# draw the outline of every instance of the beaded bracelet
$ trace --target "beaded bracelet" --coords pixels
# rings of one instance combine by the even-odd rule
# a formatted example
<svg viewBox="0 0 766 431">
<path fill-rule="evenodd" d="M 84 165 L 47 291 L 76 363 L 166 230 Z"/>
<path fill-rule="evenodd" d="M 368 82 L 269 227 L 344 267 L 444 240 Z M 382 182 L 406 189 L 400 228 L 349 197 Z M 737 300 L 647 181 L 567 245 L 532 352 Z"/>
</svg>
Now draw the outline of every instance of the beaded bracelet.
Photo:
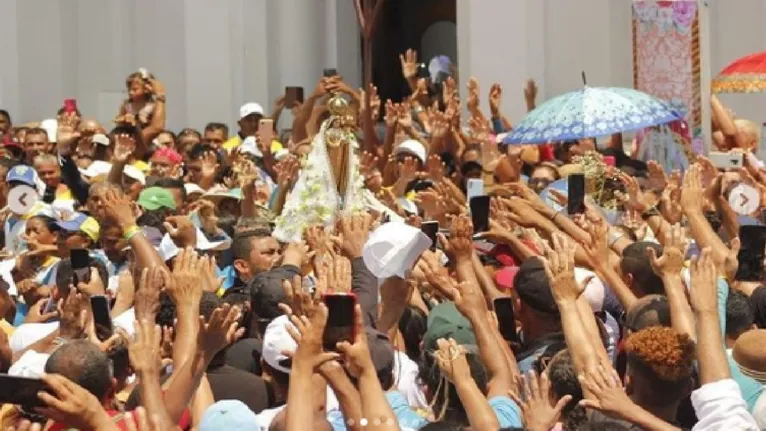
<svg viewBox="0 0 766 431">
<path fill-rule="evenodd" d="M 123 237 L 126 241 L 130 241 L 135 235 L 141 232 L 141 228 L 136 225 L 134 225 L 125 229 L 123 233 Z"/>
</svg>

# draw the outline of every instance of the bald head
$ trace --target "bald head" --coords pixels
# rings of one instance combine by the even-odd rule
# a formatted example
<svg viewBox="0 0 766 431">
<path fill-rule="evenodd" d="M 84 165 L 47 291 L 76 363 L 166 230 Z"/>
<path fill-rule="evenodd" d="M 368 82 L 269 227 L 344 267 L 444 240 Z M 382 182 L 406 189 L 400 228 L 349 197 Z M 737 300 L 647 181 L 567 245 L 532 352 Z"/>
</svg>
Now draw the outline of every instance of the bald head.
<svg viewBox="0 0 766 431">
<path fill-rule="evenodd" d="M 88 340 L 76 340 L 64 344 L 53 352 L 46 363 L 45 368 L 45 373 L 59 374 L 76 383 L 82 387 L 102 401 L 106 400 L 111 393 L 112 387 L 112 371 L 108 357 L 95 344 Z"/>
</svg>

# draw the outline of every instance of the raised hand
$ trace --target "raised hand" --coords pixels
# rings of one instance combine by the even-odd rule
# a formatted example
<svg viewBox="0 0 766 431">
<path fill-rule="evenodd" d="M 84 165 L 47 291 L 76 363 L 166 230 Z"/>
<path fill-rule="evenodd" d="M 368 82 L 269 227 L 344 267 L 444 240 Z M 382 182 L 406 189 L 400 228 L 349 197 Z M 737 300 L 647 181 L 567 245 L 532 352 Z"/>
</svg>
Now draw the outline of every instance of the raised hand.
<svg viewBox="0 0 766 431">
<path fill-rule="evenodd" d="M 57 119 L 57 124 L 56 143 L 59 153 L 63 156 L 71 155 L 76 148 L 77 142 L 80 138 L 80 134 L 77 130 L 79 119 L 74 111 L 73 113 L 59 115 Z"/>
<path fill-rule="evenodd" d="M 651 190 L 663 190 L 667 187 L 668 183 L 668 179 L 666 174 L 664 170 L 661 165 L 657 162 L 653 160 L 649 160 L 647 163 L 648 177 L 648 181 L 647 188 Z"/>
<path fill-rule="evenodd" d="M 619 181 L 625 186 L 626 190 L 627 201 L 625 202 L 628 207 L 640 213 L 642 213 L 649 209 L 650 207 L 645 198 L 635 177 L 628 175 L 624 173 L 620 173 L 618 177 Z"/>
<path fill-rule="evenodd" d="M 408 80 L 414 79 L 417 73 L 418 64 L 417 61 L 417 51 L 412 49 L 408 49 L 404 54 L 400 54 L 400 59 L 402 71 L 404 78 Z"/>
<path fill-rule="evenodd" d="M 162 334 L 160 326 L 153 323 L 154 321 L 143 320 L 135 322 L 135 336 L 129 347 L 129 355 L 131 366 L 136 373 L 142 378 L 159 378 L 162 360 L 161 349 Z"/>
<path fill-rule="evenodd" d="M 469 112 L 476 113 L 480 111 L 479 106 L 480 102 L 479 97 L 479 87 L 477 79 L 475 77 L 471 77 L 467 83 L 468 91 L 468 98 L 466 104 L 467 108 Z"/>
<path fill-rule="evenodd" d="M 384 118 L 385 123 L 388 128 L 394 128 L 398 123 L 399 117 L 398 119 L 399 111 L 399 105 L 394 103 L 390 99 L 386 101 L 386 109 L 385 113 Z"/>
<path fill-rule="evenodd" d="M 498 117 L 500 114 L 500 109 L 502 97 L 502 89 L 500 84 L 494 83 L 490 89 L 489 95 L 489 99 L 490 109 L 492 117 Z"/>
<path fill-rule="evenodd" d="M 211 358 L 222 349 L 238 340 L 244 333 L 244 328 L 239 328 L 239 321 L 241 317 L 241 312 L 239 308 L 225 303 L 224 305 L 214 310 L 210 318 L 206 321 L 204 317 L 200 316 L 200 330 L 198 336 L 198 347 L 205 352 L 206 357 Z"/>
<path fill-rule="evenodd" d="M 450 120 L 445 114 L 437 110 L 433 110 L 430 115 L 429 126 L 431 130 L 431 135 L 432 139 L 441 139 L 446 137 L 450 129 Z"/>
<path fill-rule="evenodd" d="M 154 322 L 159 308 L 159 302 L 160 290 L 164 287 L 170 284 L 170 280 L 169 275 L 164 268 L 153 267 L 152 269 L 144 268 L 141 273 L 139 280 L 139 288 L 135 295 L 135 300 L 134 304 L 136 320 L 140 321 L 145 320 L 150 322 Z"/>
<path fill-rule="evenodd" d="M 592 394 L 593 399 L 584 399 L 579 402 L 581 407 L 597 410 L 611 416 L 624 417 L 624 413 L 635 405 L 625 391 L 615 370 L 610 367 L 607 371 L 601 364 L 597 369 L 592 369 L 585 373 L 579 375 L 578 379 L 582 388 Z"/>
<path fill-rule="evenodd" d="M 364 371 L 374 370 L 374 365 L 371 358 L 361 308 L 358 303 L 354 309 L 354 318 L 355 332 L 353 343 L 346 341 L 339 342 L 336 347 L 343 356 L 343 361 L 346 368 L 350 375 L 358 379 Z"/>
<path fill-rule="evenodd" d="M 450 229 L 450 235 L 448 249 L 454 256 L 456 261 L 467 260 L 472 258 L 474 252 L 473 249 L 473 226 L 471 220 L 468 216 L 462 215 L 453 219 Z"/>
<path fill-rule="evenodd" d="M 38 393 L 38 397 L 46 406 L 35 409 L 47 418 L 77 429 L 112 429 L 113 424 L 111 419 L 102 406 L 99 400 L 90 392 L 64 377 L 56 374 L 43 374 L 42 379 L 47 389 Z"/>
<path fill-rule="evenodd" d="M 409 182 L 415 179 L 419 173 L 418 168 L 418 160 L 413 157 L 405 157 L 403 161 L 398 163 L 399 167 L 399 176 L 402 181 Z"/>
<path fill-rule="evenodd" d="M 534 107 L 535 103 L 538 92 L 538 88 L 534 79 L 529 79 L 526 83 L 523 91 L 526 103 L 528 107 Z"/>
<path fill-rule="evenodd" d="M 441 181 L 444 177 L 446 169 L 446 163 L 444 163 L 439 155 L 435 154 L 431 154 L 427 160 L 427 166 L 428 176 L 433 182 L 437 182 Z"/>
<path fill-rule="evenodd" d="M 131 202 L 127 196 L 120 191 L 111 189 L 106 191 L 103 201 L 103 210 L 107 219 L 124 230 L 129 227 L 136 226 L 136 219 Z"/>
<path fill-rule="evenodd" d="M 136 147 L 136 143 L 135 138 L 131 135 L 123 133 L 115 136 L 115 144 L 113 154 L 114 161 L 120 163 L 127 163 L 134 152 Z"/>
<path fill-rule="evenodd" d="M 546 257 L 542 258 L 545 271 L 550 283 L 553 296 L 558 304 L 576 301 L 583 292 L 590 278 L 578 285 L 574 275 L 574 259 L 576 248 L 576 244 L 568 236 L 558 233 L 554 233 L 552 239 L 553 248 L 546 246 Z"/>
<path fill-rule="evenodd" d="M 413 122 L 411 114 L 411 106 L 409 102 L 404 102 L 399 105 L 398 116 L 397 120 L 399 125 L 403 128 L 406 129 L 413 127 Z"/>
<path fill-rule="evenodd" d="M 430 286 L 448 300 L 454 300 L 456 295 L 457 289 L 455 281 L 451 278 L 448 270 L 441 263 L 437 254 L 427 249 L 421 256 L 415 266 L 415 270 L 421 273 Z"/>
<path fill-rule="evenodd" d="M 701 182 L 701 174 L 699 165 L 693 164 L 687 171 L 683 179 L 683 184 L 680 201 L 681 207 L 685 214 L 696 213 L 702 212 L 704 197 L 704 191 Z"/>
<path fill-rule="evenodd" d="M 674 224 L 665 235 L 665 241 L 662 256 L 658 258 L 654 249 L 649 247 L 646 252 L 655 273 L 659 276 L 679 276 L 684 266 L 685 258 L 689 243 L 683 229 L 679 224 Z"/>
<path fill-rule="evenodd" d="M 57 317 L 59 314 L 57 310 L 55 310 L 45 313 L 44 309 L 50 298 L 40 298 L 36 303 L 29 307 L 29 313 L 25 316 L 24 323 L 41 323 L 46 322 L 52 319 Z"/>
<path fill-rule="evenodd" d="M 306 367 L 310 372 L 319 368 L 322 364 L 340 357 L 339 353 L 331 352 L 324 352 L 323 347 L 323 336 L 328 316 L 328 309 L 323 303 L 319 303 L 315 308 L 314 314 L 309 317 L 303 315 L 299 316 L 294 314 L 289 315 L 292 326 L 286 325 L 287 332 L 291 335 L 298 345 L 293 360 L 293 366 L 297 368 Z"/>
<path fill-rule="evenodd" d="M 434 354 L 436 362 L 443 374 L 448 380 L 454 384 L 461 382 L 469 381 L 472 379 L 471 372 L 466 356 L 467 351 L 465 347 L 457 344 L 455 340 L 451 338 L 448 339 L 440 338 L 437 341 L 438 349 Z"/>
<path fill-rule="evenodd" d="M 713 254 L 710 248 L 707 247 L 702 250 L 698 256 L 692 258 L 690 268 L 691 284 L 693 287 L 690 297 L 690 303 L 693 310 L 698 313 L 705 312 L 717 312 L 718 301 L 717 300 L 717 284 L 718 272 L 714 260 Z"/>
<path fill-rule="evenodd" d="M 214 151 L 208 151 L 203 154 L 202 158 L 201 169 L 201 176 L 204 178 L 210 178 L 215 176 L 219 166 L 218 160 Z"/>
<path fill-rule="evenodd" d="M 191 220 L 188 216 L 178 215 L 180 216 L 168 216 L 163 224 L 170 237 L 178 248 L 192 247 L 196 247 L 197 241 L 197 233 L 196 228 Z"/>
<path fill-rule="evenodd" d="M 183 305 L 191 307 L 198 306 L 200 300 L 202 295 L 202 290 L 199 278 L 199 257 L 196 251 L 190 247 L 179 249 L 177 256 L 173 259 L 173 268 L 170 279 L 171 281 L 170 285 L 165 287 L 165 290 L 177 306 Z"/>
<path fill-rule="evenodd" d="M 325 285 L 330 292 L 341 293 L 347 293 L 351 291 L 352 286 L 351 263 L 346 257 L 337 255 L 323 256 L 322 260 L 317 266 L 317 272 L 318 284 Z"/>
<path fill-rule="evenodd" d="M 301 276 L 294 276 L 292 281 L 286 280 L 283 281 L 283 288 L 285 292 L 286 299 L 290 305 L 286 306 L 280 303 L 280 308 L 287 314 L 295 314 L 299 316 L 306 316 L 312 318 L 322 297 L 326 290 L 325 288 L 316 288 L 312 296 L 309 290 L 304 288 Z"/>
<path fill-rule="evenodd" d="M 549 395 L 551 390 L 551 382 L 546 372 L 538 377 L 538 374 L 533 370 L 531 370 L 525 375 L 516 376 L 517 380 L 517 385 L 522 395 L 520 396 L 510 391 L 509 396 L 521 407 L 525 428 L 532 431 L 547 431 L 553 429 L 560 418 L 564 407 L 572 400 L 572 395 L 565 395 L 554 404 Z"/>
<path fill-rule="evenodd" d="M 367 241 L 372 226 L 375 221 L 369 213 L 349 215 L 342 218 L 339 223 L 340 231 L 342 237 L 341 248 L 343 255 L 352 260 L 362 255 L 362 250 L 364 245 Z"/>
<path fill-rule="evenodd" d="M 292 156 L 290 156 L 280 162 L 274 167 L 277 171 L 277 183 L 280 188 L 287 189 L 289 190 L 296 181 L 297 181 L 299 172 L 301 167 L 299 159 Z"/>
</svg>

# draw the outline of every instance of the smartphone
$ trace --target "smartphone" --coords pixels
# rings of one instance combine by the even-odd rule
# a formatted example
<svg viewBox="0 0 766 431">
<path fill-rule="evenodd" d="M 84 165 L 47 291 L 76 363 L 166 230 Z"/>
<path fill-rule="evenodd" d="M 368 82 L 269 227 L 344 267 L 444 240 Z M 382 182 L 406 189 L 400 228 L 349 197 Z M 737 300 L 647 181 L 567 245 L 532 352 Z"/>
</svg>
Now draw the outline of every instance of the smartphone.
<svg viewBox="0 0 766 431">
<path fill-rule="evenodd" d="M 424 63 L 420 63 L 417 68 L 416 77 L 419 79 L 430 79 L 430 72 L 429 72 L 427 67 Z"/>
<path fill-rule="evenodd" d="M 65 99 L 64 102 L 64 109 L 67 114 L 76 112 L 77 110 L 77 104 L 75 99 Z"/>
<path fill-rule="evenodd" d="M 20 405 L 24 407 L 30 408 L 42 406 L 42 403 L 37 396 L 38 392 L 45 390 L 45 385 L 41 379 L 13 376 L 6 374 L 0 374 L 0 404 L 11 404 Z"/>
<path fill-rule="evenodd" d="M 77 286 L 80 283 L 89 283 L 90 281 L 91 270 L 89 264 L 89 255 L 87 249 L 70 249 L 70 258 L 74 274 L 72 280 L 73 286 Z"/>
<path fill-rule="evenodd" d="M 291 86 L 285 87 L 285 106 L 290 107 L 298 103 L 303 103 L 304 99 L 304 91 L 303 87 Z"/>
<path fill-rule="evenodd" d="M 90 301 L 95 324 L 108 328 L 113 333 L 113 326 L 110 314 L 109 301 L 107 297 L 103 295 L 91 295 Z"/>
<path fill-rule="evenodd" d="M 580 214 L 585 212 L 585 205 L 584 201 L 585 195 L 585 178 L 583 174 L 573 174 L 568 177 L 568 193 L 567 210 L 568 214 Z"/>
<path fill-rule="evenodd" d="M 273 134 L 274 130 L 273 129 L 273 120 L 269 118 L 264 118 L 260 120 L 259 119 L 258 129 L 258 133 L 263 135 L 264 134 Z"/>
<path fill-rule="evenodd" d="M 477 196 L 470 199 L 469 203 L 474 233 L 479 233 L 489 231 L 490 196 Z"/>
<path fill-rule="evenodd" d="M 428 221 L 421 224 L 421 231 L 428 236 L 431 240 L 431 245 L 430 249 L 433 251 L 436 250 L 437 244 L 437 234 L 439 231 L 440 225 L 438 221 Z"/>
<path fill-rule="evenodd" d="M 495 313 L 497 317 L 499 331 L 505 340 L 510 341 L 518 342 L 518 335 L 516 331 L 516 325 L 513 304 L 513 298 L 509 297 L 498 297 L 493 300 Z"/>
<path fill-rule="evenodd" d="M 328 317 L 323 336 L 323 346 L 326 351 L 337 351 L 337 343 L 343 341 L 353 342 L 355 335 L 354 308 L 356 304 L 356 296 L 352 294 L 333 293 L 324 295 L 323 300 L 328 309 Z"/>
<path fill-rule="evenodd" d="M 708 156 L 709 159 L 716 168 L 725 170 L 732 169 L 736 169 L 740 168 L 744 166 L 744 153 L 711 152 L 710 152 Z"/>
<path fill-rule="evenodd" d="M 484 183 L 483 179 L 468 179 L 466 185 L 466 191 L 467 191 L 466 195 L 469 202 L 471 198 L 479 196 L 483 196 L 485 194 L 484 189 Z"/>
<path fill-rule="evenodd" d="M 737 257 L 739 264 L 735 277 L 736 281 L 761 281 L 763 278 L 763 271 L 764 249 L 766 246 L 766 226 L 746 225 L 739 228 L 739 236 L 741 243 L 741 247 Z"/>
<path fill-rule="evenodd" d="M 337 70 L 336 68 L 325 68 L 323 71 L 323 76 L 327 78 L 336 76 L 338 75 Z"/>
</svg>

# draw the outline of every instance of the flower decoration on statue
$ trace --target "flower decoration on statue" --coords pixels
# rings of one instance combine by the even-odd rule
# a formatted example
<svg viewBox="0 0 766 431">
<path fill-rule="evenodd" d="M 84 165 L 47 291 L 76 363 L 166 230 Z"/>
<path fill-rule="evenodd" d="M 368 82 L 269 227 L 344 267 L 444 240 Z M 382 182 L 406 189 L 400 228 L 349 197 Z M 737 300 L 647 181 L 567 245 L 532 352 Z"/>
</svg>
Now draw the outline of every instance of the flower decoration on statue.
<svg viewBox="0 0 766 431">
<path fill-rule="evenodd" d="M 574 162 L 579 164 L 586 180 L 586 194 L 593 203 L 603 208 L 611 210 L 616 210 L 620 209 L 622 200 L 621 195 L 624 191 L 624 187 L 618 178 L 619 171 L 617 168 L 607 165 L 602 154 L 595 151 L 589 151 L 582 155 L 574 158 Z"/>
</svg>

